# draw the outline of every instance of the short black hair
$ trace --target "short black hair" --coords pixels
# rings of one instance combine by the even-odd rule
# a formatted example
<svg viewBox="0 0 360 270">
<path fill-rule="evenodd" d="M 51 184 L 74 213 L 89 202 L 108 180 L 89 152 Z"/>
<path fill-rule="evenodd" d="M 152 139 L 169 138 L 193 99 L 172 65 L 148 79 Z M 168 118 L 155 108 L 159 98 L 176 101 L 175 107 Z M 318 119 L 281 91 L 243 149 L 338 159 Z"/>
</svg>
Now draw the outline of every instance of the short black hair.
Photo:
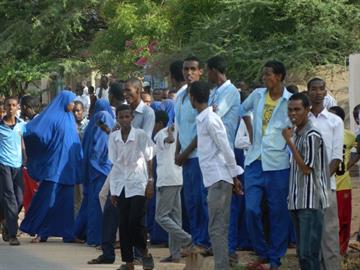
<svg viewBox="0 0 360 270">
<path fill-rule="evenodd" d="M 264 66 L 265 67 L 272 68 L 274 74 L 280 74 L 282 75 L 281 80 L 282 82 L 285 79 L 286 75 L 286 71 L 285 67 L 283 63 L 277 60 L 271 60 L 267 62 L 266 62 Z"/>
<path fill-rule="evenodd" d="M 22 106 L 26 106 L 32 109 L 33 109 L 37 108 L 39 104 L 38 105 L 38 100 L 37 98 L 30 95 L 26 95 L 21 98 L 20 103 Z"/>
<path fill-rule="evenodd" d="M 301 92 L 302 93 L 296 93 L 292 95 L 289 99 L 289 101 L 294 101 L 301 100 L 304 107 L 304 108 L 308 108 L 310 107 L 310 103 L 309 99 L 306 94 L 305 94 Z"/>
<path fill-rule="evenodd" d="M 310 79 L 307 84 L 307 90 L 310 90 L 311 84 L 316 81 L 319 81 L 324 83 L 324 85 L 326 85 L 325 81 L 322 79 L 318 77 L 313 77 L 315 78 Z"/>
<path fill-rule="evenodd" d="M 125 81 L 125 84 L 129 83 L 130 84 L 136 88 L 141 92 L 142 88 L 143 88 L 143 84 L 142 84 L 141 80 L 135 77 L 132 77 L 130 78 Z"/>
<path fill-rule="evenodd" d="M 171 77 L 173 77 L 174 78 L 176 82 L 183 82 L 185 81 L 182 70 L 183 66 L 183 61 L 181 60 L 176 60 L 171 63 L 169 68 Z"/>
<path fill-rule="evenodd" d="M 19 100 L 17 96 L 8 96 L 10 97 L 6 97 L 4 103 L 6 104 L 8 100 L 15 100 L 18 104 L 19 102 Z"/>
<path fill-rule="evenodd" d="M 95 93 L 95 89 L 94 86 L 90 85 L 89 87 L 88 85 L 88 93 L 90 94 L 91 93 Z"/>
<path fill-rule="evenodd" d="M 130 106 L 127 104 L 123 104 L 121 105 L 120 106 L 116 108 L 116 116 L 117 116 L 119 112 L 127 110 L 129 110 L 132 114 Z"/>
<path fill-rule="evenodd" d="M 287 91 L 293 94 L 298 93 L 299 91 L 299 89 L 297 85 L 293 84 L 289 85 L 286 86 Z"/>
<path fill-rule="evenodd" d="M 116 82 L 112 83 L 110 87 L 109 92 L 117 101 L 123 101 L 125 99 L 124 96 L 124 85 L 121 83 Z"/>
<path fill-rule="evenodd" d="M 74 105 L 80 105 L 84 111 L 84 105 L 80 100 L 76 100 L 75 102 L 74 100 Z"/>
<path fill-rule="evenodd" d="M 191 95 L 197 103 L 208 103 L 210 92 L 211 87 L 210 84 L 207 83 L 202 81 L 194 81 L 190 86 L 190 90 L 189 90 Z"/>
<path fill-rule="evenodd" d="M 329 108 L 329 111 L 331 111 L 338 116 L 344 121 L 345 119 L 345 111 L 339 106 L 333 106 Z"/>
<path fill-rule="evenodd" d="M 159 111 L 155 111 L 155 123 L 157 123 L 162 122 L 164 127 L 167 126 L 168 122 L 169 122 L 169 118 L 167 112 L 162 110 L 157 110 Z"/>
<path fill-rule="evenodd" d="M 214 56 L 207 60 L 207 65 L 209 69 L 214 69 L 218 71 L 223 74 L 225 73 L 227 68 L 227 64 L 225 58 L 221 56 Z"/>
<path fill-rule="evenodd" d="M 196 56 L 191 55 L 187 57 L 184 59 L 184 63 L 186 61 L 193 61 L 198 62 L 198 66 L 200 69 L 203 68 L 203 64 L 201 60 Z"/>
</svg>

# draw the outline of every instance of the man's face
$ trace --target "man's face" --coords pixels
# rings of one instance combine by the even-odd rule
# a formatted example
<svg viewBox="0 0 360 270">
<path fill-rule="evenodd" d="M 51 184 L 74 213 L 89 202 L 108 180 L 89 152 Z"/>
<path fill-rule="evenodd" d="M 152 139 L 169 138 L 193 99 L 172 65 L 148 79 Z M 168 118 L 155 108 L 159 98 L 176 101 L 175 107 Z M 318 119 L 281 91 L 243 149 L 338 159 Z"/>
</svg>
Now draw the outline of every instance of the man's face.
<svg viewBox="0 0 360 270">
<path fill-rule="evenodd" d="M 214 69 L 210 69 L 207 65 L 206 71 L 207 69 L 207 74 L 208 80 L 209 82 L 215 84 L 216 82 L 216 71 Z"/>
<path fill-rule="evenodd" d="M 5 107 L 6 115 L 11 116 L 15 116 L 17 112 L 18 108 L 18 101 L 14 99 L 8 99 L 7 101 L 6 99 Z"/>
<path fill-rule="evenodd" d="M 131 110 L 122 110 L 124 111 L 119 111 L 117 114 L 117 120 L 121 128 L 130 128 L 131 126 L 131 122 L 133 118 Z"/>
<path fill-rule="evenodd" d="M 126 82 L 124 90 L 124 95 L 127 102 L 127 103 L 131 105 L 132 104 L 140 102 L 141 98 L 141 96 L 140 89 L 138 89 L 131 84 Z"/>
<path fill-rule="evenodd" d="M 153 93 L 153 97 L 155 101 L 162 101 L 163 97 L 163 91 L 161 90 L 154 90 Z"/>
<path fill-rule="evenodd" d="M 272 89 L 281 83 L 282 75 L 280 74 L 275 74 L 272 67 L 264 67 L 263 69 L 262 76 L 262 80 L 264 84 L 268 89 Z"/>
<path fill-rule="evenodd" d="M 310 100 L 311 104 L 322 104 L 327 93 L 326 88 L 325 82 L 321 80 L 313 80 L 309 86 L 308 92 L 308 96 Z"/>
<path fill-rule="evenodd" d="M 150 106 L 150 105 L 152 101 L 151 96 L 149 94 L 145 93 L 142 94 L 142 99 L 145 104 L 149 106 Z"/>
<path fill-rule="evenodd" d="M 75 106 L 74 102 L 71 102 L 67 105 L 66 110 L 68 112 L 72 112 L 74 110 L 74 106 Z"/>
<path fill-rule="evenodd" d="M 288 104 L 288 116 L 293 125 L 294 125 L 298 127 L 303 125 L 306 121 L 308 117 L 309 109 L 304 107 L 302 100 L 290 100 Z"/>
<path fill-rule="evenodd" d="M 100 82 L 100 87 L 103 88 L 107 88 L 108 86 L 108 81 L 106 77 L 101 77 Z"/>
<path fill-rule="evenodd" d="M 74 105 L 73 113 L 74 113 L 75 118 L 77 122 L 81 122 L 83 119 L 83 113 L 84 111 L 81 105 L 79 104 L 75 104 L 77 105 Z"/>
<path fill-rule="evenodd" d="M 185 61 L 183 64 L 183 75 L 187 84 L 190 84 L 195 81 L 199 81 L 202 74 L 203 74 L 203 70 L 199 67 L 199 63 L 196 61 Z"/>
</svg>

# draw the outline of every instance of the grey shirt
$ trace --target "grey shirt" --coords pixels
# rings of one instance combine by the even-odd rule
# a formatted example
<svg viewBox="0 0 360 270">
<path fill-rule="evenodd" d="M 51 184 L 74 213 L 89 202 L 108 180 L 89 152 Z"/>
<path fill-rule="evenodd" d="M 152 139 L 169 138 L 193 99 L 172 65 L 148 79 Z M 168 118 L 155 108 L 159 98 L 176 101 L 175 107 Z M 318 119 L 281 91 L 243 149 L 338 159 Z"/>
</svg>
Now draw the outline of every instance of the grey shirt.
<svg viewBox="0 0 360 270">
<path fill-rule="evenodd" d="M 304 160 L 305 164 L 312 169 L 310 174 L 306 175 L 303 173 L 293 157 L 291 157 L 290 181 L 289 186 L 288 206 L 289 210 L 306 209 L 321 209 L 329 207 L 328 194 L 330 190 L 330 176 L 328 162 L 324 142 L 320 133 L 312 124 L 310 119 L 302 129 L 295 133 L 292 139 L 297 149 Z"/>
<path fill-rule="evenodd" d="M 148 106 L 141 100 L 137 107 L 136 108 L 133 112 L 133 116 L 132 125 L 133 127 L 138 128 L 144 130 L 147 135 L 151 138 L 152 136 L 153 130 L 155 123 L 155 114 L 153 110 L 150 106 Z"/>
</svg>

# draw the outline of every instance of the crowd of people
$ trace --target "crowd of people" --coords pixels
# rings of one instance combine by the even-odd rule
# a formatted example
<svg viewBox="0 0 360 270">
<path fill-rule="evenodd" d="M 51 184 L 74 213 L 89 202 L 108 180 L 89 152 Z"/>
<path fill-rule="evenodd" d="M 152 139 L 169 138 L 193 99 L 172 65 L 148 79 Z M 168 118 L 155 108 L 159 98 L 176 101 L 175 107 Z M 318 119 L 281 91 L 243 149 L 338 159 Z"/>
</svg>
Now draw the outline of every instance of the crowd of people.
<svg viewBox="0 0 360 270">
<path fill-rule="evenodd" d="M 295 245 L 301 270 L 340 270 L 341 257 L 347 253 L 350 237 L 351 213 L 351 181 L 349 170 L 360 158 L 360 135 L 344 128 L 345 112 L 327 92 L 326 83 L 321 77 L 315 77 L 308 81 L 307 90 L 300 93 L 295 85 L 285 86 L 286 69 L 282 63 L 275 60 L 266 62 L 262 69 L 262 86 L 250 91 L 242 84 L 237 87 L 226 77 L 227 62 L 219 55 L 206 60 L 206 67 L 198 57 L 190 56 L 183 60 L 174 61 L 169 68 L 172 89 L 149 89 L 138 77 L 109 83 L 107 76 L 102 76 L 98 89 L 87 85 L 86 81 L 76 84 L 74 91 L 62 90 L 43 111 L 39 112 L 36 97 L 7 97 L 0 107 L 0 216 L 3 240 L 14 246 L 20 245 L 17 235 L 18 230 L 33 236 L 32 243 L 46 242 L 49 237 L 61 237 L 64 242 L 73 242 L 102 248 L 102 255 L 87 262 L 91 264 L 112 264 L 115 260 L 115 247 L 120 246 L 122 263 L 119 270 L 133 270 L 135 264 L 142 264 L 144 270 L 155 268 L 149 243 L 168 243 L 169 256 L 159 262 L 176 263 L 182 258 L 194 254 L 214 255 L 214 270 L 227 270 L 239 261 L 236 250 L 253 250 L 259 259 L 247 265 L 248 269 L 278 269 L 289 246 Z M 354 108 L 353 117 L 358 125 L 360 105 Z M 18 228 L 18 216 L 23 207 L 25 216 Z M 207 71 L 207 82 L 202 79 Z"/>
</svg>

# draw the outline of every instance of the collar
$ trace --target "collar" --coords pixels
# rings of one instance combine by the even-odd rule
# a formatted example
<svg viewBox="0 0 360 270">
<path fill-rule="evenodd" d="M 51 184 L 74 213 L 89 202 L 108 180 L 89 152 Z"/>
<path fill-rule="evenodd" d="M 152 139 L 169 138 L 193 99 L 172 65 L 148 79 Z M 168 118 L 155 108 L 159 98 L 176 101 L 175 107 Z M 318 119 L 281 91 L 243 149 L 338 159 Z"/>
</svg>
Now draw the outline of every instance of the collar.
<svg viewBox="0 0 360 270">
<path fill-rule="evenodd" d="M 301 136 L 305 134 L 303 133 L 305 133 L 310 129 L 314 126 L 313 125 L 310 119 L 309 118 L 305 126 L 303 126 L 301 130 L 300 129 L 298 133 L 297 131 L 297 136 Z"/>
<path fill-rule="evenodd" d="M 145 104 L 141 99 L 140 103 L 139 103 L 134 111 L 140 113 L 144 113 L 145 108 L 146 106 Z"/>
<path fill-rule="evenodd" d="M 199 122 L 202 122 L 209 113 L 213 111 L 212 106 L 210 106 L 208 107 L 199 114 L 198 115 L 196 118 Z"/>
<path fill-rule="evenodd" d="M 227 80 L 222 84 L 221 85 L 216 87 L 215 90 L 216 91 L 220 91 L 222 90 L 231 84 L 231 82 L 229 79 Z"/>
<path fill-rule="evenodd" d="M 312 116 L 316 118 L 320 116 L 322 116 L 328 119 L 329 117 L 330 112 L 324 107 L 324 109 L 317 115 L 319 116 L 315 116 L 311 111 L 309 112 L 310 116 Z"/>
<path fill-rule="evenodd" d="M 21 122 L 23 122 L 21 119 L 16 116 L 15 117 L 15 121 L 16 119 L 15 125 Z M 0 120 L 0 124 L 8 126 L 4 121 L 4 118 L 1 118 Z"/>
<path fill-rule="evenodd" d="M 115 139 L 116 141 L 120 141 L 124 143 L 124 144 L 131 141 L 135 141 L 136 135 L 136 131 L 134 127 L 133 128 L 132 126 L 130 131 L 126 142 L 124 142 L 122 138 L 121 129 L 119 129 L 119 131 Z"/>
<path fill-rule="evenodd" d="M 286 100 L 288 101 L 289 99 L 292 95 L 293 94 L 289 92 L 286 88 L 285 86 L 284 89 L 282 96 L 281 95 L 280 99 Z M 266 88 L 261 88 L 265 90 L 266 91 L 261 91 L 263 96 L 266 97 L 264 96 L 268 93 L 268 89 Z"/>
<path fill-rule="evenodd" d="M 189 85 L 185 84 L 177 91 L 176 95 L 178 95 L 182 92 L 186 90 L 188 86 Z"/>
</svg>

